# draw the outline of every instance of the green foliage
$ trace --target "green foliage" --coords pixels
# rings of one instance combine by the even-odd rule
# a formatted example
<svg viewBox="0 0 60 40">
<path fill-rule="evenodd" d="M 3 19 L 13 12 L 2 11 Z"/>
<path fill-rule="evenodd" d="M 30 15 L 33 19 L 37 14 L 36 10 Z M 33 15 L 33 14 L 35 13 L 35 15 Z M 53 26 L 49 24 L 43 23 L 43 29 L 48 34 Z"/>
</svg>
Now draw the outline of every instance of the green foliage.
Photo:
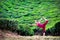
<svg viewBox="0 0 60 40">
<path fill-rule="evenodd" d="M 23 30 L 25 30 L 25 25 L 27 27 L 25 24 L 27 24 L 30 29 L 28 29 L 33 31 L 33 29 L 37 28 L 34 26 L 29 25 L 29 24 L 33 24 L 34 22 L 34 20 L 40 20 L 41 16 L 42 16 L 46 17 L 49 21 L 48 26 L 47 24 L 46 29 L 50 28 L 54 26 L 56 22 L 60 21 L 60 1 L 58 0 L 0 0 L 0 18 L 5 18 L 11 20 L 13 19 L 18 21 L 18 24 L 16 25 L 24 24 L 22 25 L 21 26 L 22 28 L 23 26 Z M 17 31 L 19 29 L 20 31 L 20 26 L 18 26 L 17 29 L 18 27 Z M 13 24 L 12 22 L 10 26 Z M 27 32 L 29 33 L 28 30 Z"/>
<path fill-rule="evenodd" d="M 23 36 L 30 36 L 34 35 L 34 31 L 28 26 L 27 25 L 21 26 L 20 24 L 18 31 L 17 29 L 17 33 Z"/>
<path fill-rule="evenodd" d="M 56 1 L 54 0 L 52 1 L 52 0 L 47 0 L 45 1 L 45 0 L 40 0 L 38 1 L 38 0 L 11 0 L 9 1 L 9 0 L 7 0 L 5 1 L 5 0 L 2 0 L 0 1 L 2 3 L 0 4 L 0 18 L 9 18 L 9 19 L 15 19 L 19 21 L 19 24 L 26 24 L 27 23 L 28 24 L 34 23 L 34 20 L 40 20 L 41 16 L 44 16 L 49 19 L 49 24 L 48 24 L 46 29 L 47 29 L 53 26 L 56 22 L 60 21 L 60 11 L 59 11 L 60 10 L 59 7 L 57 4 L 59 3 L 59 1 Z M 54 1 L 54 2 L 53 2 Z M 56 5 L 57 5 L 57 6 Z M 53 24 L 53 25 L 52 24 Z"/>
<path fill-rule="evenodd" d="M 17 29 L 18 25 L 18 22 L 13 20 L 1 19 L 0 20 L 0 29 L 4 30 L 4 29 L 13 31 Z"/>
<path fill-rule="evenodd" d="M 51 35 L 56 36 L 60 36 L 60 22 L 58 22 L 53 26 L 55 27 L 53 27 L 49 29 L 48 29 L 46 33 L 48 33 L 45 35 Z"/>
</svg>

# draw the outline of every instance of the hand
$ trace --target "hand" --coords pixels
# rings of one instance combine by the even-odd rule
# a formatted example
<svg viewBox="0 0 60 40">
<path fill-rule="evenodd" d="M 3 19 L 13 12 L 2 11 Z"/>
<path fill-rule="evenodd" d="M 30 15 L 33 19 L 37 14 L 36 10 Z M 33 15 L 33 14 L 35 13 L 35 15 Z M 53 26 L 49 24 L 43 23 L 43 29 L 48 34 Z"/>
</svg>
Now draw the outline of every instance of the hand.
<svg viewBox="0 0 60 40">
<path fill-rule="evenodd" d="M 39 20 L 42 21 L 42 18 Z"/>
<path fill-rule="evenodd" d="M 47 20 L 43 15 L 42 18 L 46 21 Z"/>
<path fill-rule="evenodd" d="M 30 25 L 35 26 L 37 24 L 32 24 Z"/>
<path fill-rule="evenodd" d="M 42 16 L 43 19 L 46 19 L 44 18 L 46 17 Z"/>
<path fill-rule="evenodd" d="M 38 20 L 35 20 L 35 24 L 37 21 Z"/>
</svg>

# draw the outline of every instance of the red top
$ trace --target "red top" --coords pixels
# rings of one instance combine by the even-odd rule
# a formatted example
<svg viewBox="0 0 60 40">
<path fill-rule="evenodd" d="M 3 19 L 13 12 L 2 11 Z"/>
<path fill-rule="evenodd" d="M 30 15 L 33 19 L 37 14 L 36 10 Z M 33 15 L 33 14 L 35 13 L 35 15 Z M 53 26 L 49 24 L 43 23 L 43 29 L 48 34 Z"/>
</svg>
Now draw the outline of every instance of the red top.
<svg viewBox="0 0 60 40">
<path fill-rule="evenodd" d="M 45 27 L 48 22 L 48 20 L 47 20 L 42 24 L 39 22 L 36 23 L 37 26 L 41 28 L 43 28 L 44 33 L 45 31 Z"/>
</svg>

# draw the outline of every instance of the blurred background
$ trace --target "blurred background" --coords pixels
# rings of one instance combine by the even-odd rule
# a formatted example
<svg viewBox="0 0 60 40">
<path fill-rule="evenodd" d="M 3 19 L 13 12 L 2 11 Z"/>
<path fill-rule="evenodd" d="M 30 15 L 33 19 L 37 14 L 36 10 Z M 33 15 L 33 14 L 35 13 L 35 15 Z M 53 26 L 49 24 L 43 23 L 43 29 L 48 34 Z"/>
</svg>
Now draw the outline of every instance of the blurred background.
<svg viewBox="0 0 60 40">
<path fill-rule="evenodd" d="M 2 30 L 6 29 L 4 30 L 10 30 L 10 31 L 18 33 L 20 35 L 24 35 L 22 36 L 26 35 L 24 36 L 37 35 L 42 35 L 42 29 L 36 26 L 35 26 L 30 25 L 35 23 L 35 20 L 40 20 L 41 16 L 42 16 L 46 17 L 49 21 L 49 22 L 46 27 L 46 35 L 54 35 L 52 36 L 56 35 L 54 36 L 60 36 L 60 30 L 59 32 L 60 28 L 60 0 L 0 0 L 0 29 Z"/>
</svg>

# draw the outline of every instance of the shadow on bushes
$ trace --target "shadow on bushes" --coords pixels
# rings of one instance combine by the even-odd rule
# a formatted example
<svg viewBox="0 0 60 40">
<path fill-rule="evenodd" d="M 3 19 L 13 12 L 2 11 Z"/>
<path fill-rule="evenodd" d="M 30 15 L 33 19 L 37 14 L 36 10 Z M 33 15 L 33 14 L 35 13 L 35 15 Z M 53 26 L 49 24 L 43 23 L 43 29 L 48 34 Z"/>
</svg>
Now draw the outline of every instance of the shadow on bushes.
<svg viewBox="0 0 60 40">
<path fill-rule="evenodd" d="M 34 35 L 34 31 L 27 25 L 19 25 L 17 21 L 8 20 L 4 19 L 0 19 L 0 29 L 3 30 L 7 30 L 18 33 L 19 35 L 26 36 L 30 36 Z M 18 29 L 18 27 L 19 27 L 19 28 Z"/>
<path fill-rule="evenodd" d="M 38 28 L 33 30 L 33 29 L 30 28 L 29 25 L 20 25 L 19 26 L 18 21 L 11 20 L 1 19 L 0 20 L 0 29 L 2 30 L 6 29 L 4 30 L 10 30 L 10 31 L 18 33 L 19 35 L 26 36 L 38 35 L 42 35 L 42 30 Z M 55 26 L 51 28 L 46 31 L 46 35 L 47 35 L 60 36 L 60 22 L 58 22 L 54 25 Z"/>
<path fill-rule="evenodd" d="M 17 29 L 18 23 L 19 22 L 15 21 L 4 19 L 0 19 L 0 29 L 2 30 L 6 29 L 5 30 L 15 31 Z"/>
<path fill-rule="evenodd" d="M 25 26 L 21 25 L 18 27 L 20 27 L 18 31 L 17 29 L 17 33 L 20 35 L 25 36 L 30 36 L 34 35 L 34 31 L 27 25 L 23 25 Z"/>
<path fill-rule="evenodd" d="M 56 36 L 60 36 L 60 22 L 58 22 L 54 25 L 55 26 L 51 28 L 46 31 L 46 35 L 51 35 Z"/>
</svg>

